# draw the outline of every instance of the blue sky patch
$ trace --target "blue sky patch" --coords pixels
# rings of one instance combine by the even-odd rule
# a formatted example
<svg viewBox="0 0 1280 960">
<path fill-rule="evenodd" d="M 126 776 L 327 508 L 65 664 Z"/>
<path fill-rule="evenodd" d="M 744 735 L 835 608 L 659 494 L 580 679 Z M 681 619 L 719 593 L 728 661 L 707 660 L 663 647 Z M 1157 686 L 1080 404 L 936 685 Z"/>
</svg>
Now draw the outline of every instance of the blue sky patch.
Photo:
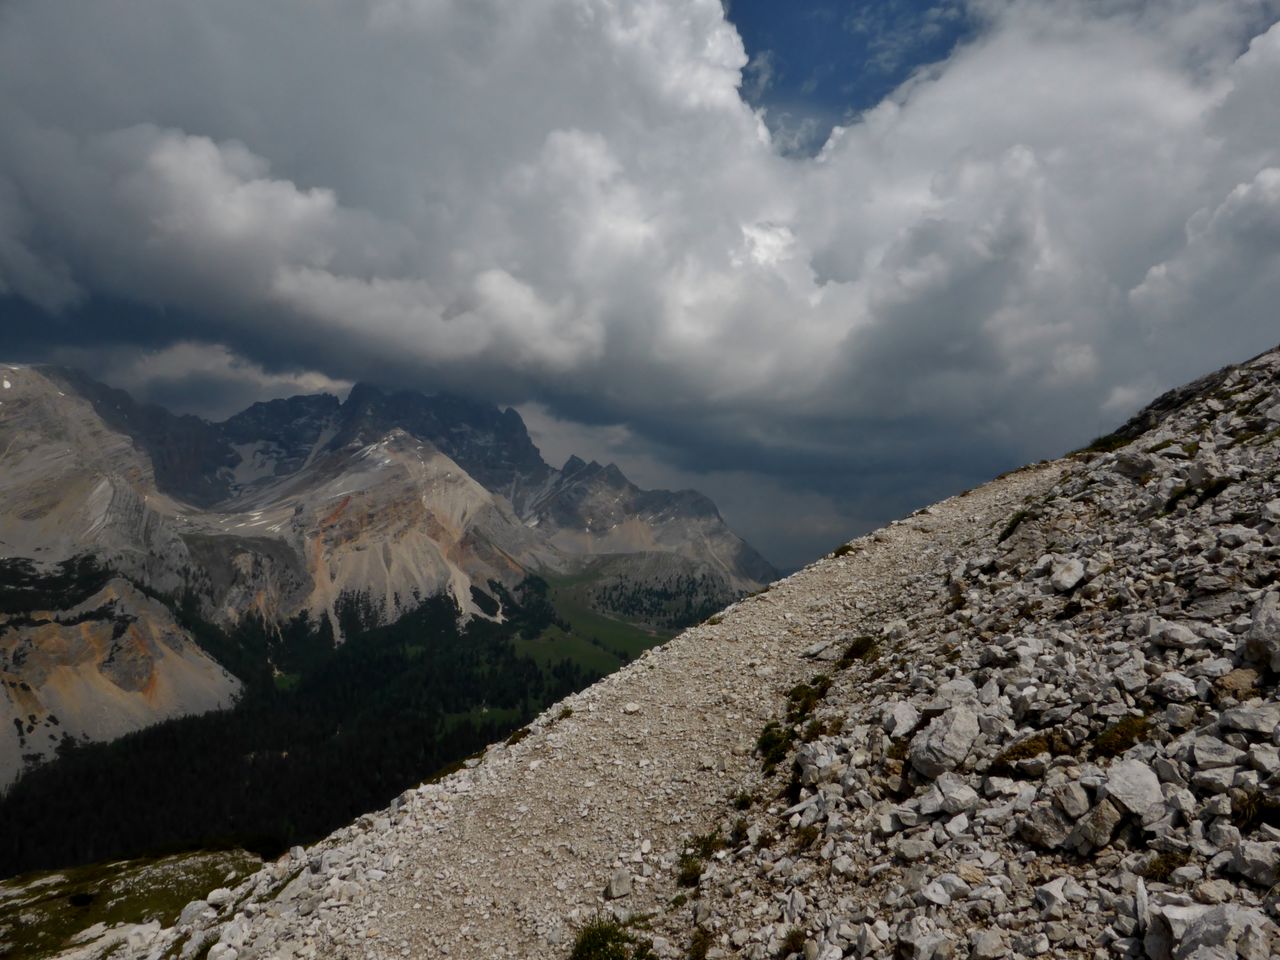
<svg viewBox="0 0 1280 960">
<path fill-rule="evenodd" d="M 781 148 L 788 153 L 812 154 L 824 143 L 833 125 L 848 121 L 879 102 L 920 67 L 944 59 L 974 28 L 973 20 L 959 0 L 857 0 L 840 4 L 824 0 L 796 0 L 782 5 L 773 0 L 726 0 L 727 13 L 742 37 L 751 61 L 744 75 L 743 95 L 752 105 L 766 108 L 766 119 Z"/>
</svg>

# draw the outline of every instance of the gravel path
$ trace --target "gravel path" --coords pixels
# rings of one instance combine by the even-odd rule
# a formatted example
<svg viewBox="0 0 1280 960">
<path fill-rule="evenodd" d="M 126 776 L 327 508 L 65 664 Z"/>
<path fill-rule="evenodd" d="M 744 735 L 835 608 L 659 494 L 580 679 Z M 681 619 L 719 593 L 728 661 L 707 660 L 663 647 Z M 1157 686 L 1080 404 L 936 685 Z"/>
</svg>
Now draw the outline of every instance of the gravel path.
<svg viewBox="0 0 1280 960">
<path fill-rule="evenodd" d="M 254 956 L 532 958 L 566 957 L 576 927 L 604 912 L 662 913 L 679 890 L 675 880 L 679 856 L 689 839 L 714 827 L 733 795 L 760 782 L 754 742 L 765 723 L 785 712 L 785 692 L 816 670 L 801 654 L 816 643 L 880 631 L 944 589 L 943 557 L 992 542 L 1012 513 L 1053 485 L 1066 467 L 1059 462 L 1014 473 L 854 541 L 850 556 L 824 559 L 654 650 L 620 671 L 545 712 L 515 745 L 494 745 L 474 767 L 403 795 L 385 815 L 364 818 L 288 862 L 273 865 L 233 899 L 244 902 L 234 929 L 208 927 L 222 938 L 209 960 Z M 147 930 L 136 937 L 140 955 L 159 956 L 177 943 L 189 950 L 204 938 L 183 939 L 181 926 L 151 941 Z M 633 884 L 629 895 L 610 902 L 603 891 L 619 871 Z M 263 903 L 305 860 L 309 865 L 274 902 Z M 189 919 L 200 923 L 197 903 Z"/>
</svg>

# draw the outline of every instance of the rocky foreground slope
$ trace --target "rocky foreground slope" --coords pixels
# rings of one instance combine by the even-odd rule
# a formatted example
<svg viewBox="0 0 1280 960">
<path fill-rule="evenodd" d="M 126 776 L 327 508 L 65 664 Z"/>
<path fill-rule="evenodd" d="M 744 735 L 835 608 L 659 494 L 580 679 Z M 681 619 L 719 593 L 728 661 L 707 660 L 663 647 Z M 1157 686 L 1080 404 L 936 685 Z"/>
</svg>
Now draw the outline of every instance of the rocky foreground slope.
<svg viewBox="0 0 1280 960">
<path fill-rule="evenodd" d="M 569 957 L 578 931 L 597 918 L 627 924 L 595 932 L 634 941 L 605 956 L 699 957 L 1053 957 L 1262 958 L 1276 955 L 1280 837 L 1280 475 L 1280 353 L 1272 353 L 1173 396 L 1090 453 L 1021 471 L 892 524 L 728 610 L 544 714 L 526 733 L 328 838 L 186 908 L 179 925 L 98 931 L 129 956 L 288 957 Z"/>
</svg>

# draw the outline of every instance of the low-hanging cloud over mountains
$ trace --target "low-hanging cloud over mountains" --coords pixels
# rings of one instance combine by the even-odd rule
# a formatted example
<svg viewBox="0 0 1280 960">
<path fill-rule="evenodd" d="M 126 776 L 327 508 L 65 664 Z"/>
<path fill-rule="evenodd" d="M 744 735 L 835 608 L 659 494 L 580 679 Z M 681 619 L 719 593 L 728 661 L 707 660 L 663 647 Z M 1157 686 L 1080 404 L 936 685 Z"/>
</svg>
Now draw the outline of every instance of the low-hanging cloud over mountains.
<svg viewBox="0 0 1280 960">
<path fill-rule="evenodd" d="M 1063 0 L 1057 3 L 971 0 L 975 35 L 829 140 L 816 158 L 785 155 L 738 91 L 748 56 L 717 0 L 103 0 L 11 0 L 0 8 L 0 343 L 29 359 L 70 354 L 137 369 L 138 349 L 232 358 L 274 383 L 368 379 L 458 389 L 513 403 L 536 401 L 552 423 L 625 424 L 638 449 L 676 471 L 753 475 L 851 505 L 843 514 L 865 520 L 1000 465 L 1059 452 L 1125 415 L 1160 388 L 1280 340 L 1280 4 L 1271 0 Z"/>
</svg>

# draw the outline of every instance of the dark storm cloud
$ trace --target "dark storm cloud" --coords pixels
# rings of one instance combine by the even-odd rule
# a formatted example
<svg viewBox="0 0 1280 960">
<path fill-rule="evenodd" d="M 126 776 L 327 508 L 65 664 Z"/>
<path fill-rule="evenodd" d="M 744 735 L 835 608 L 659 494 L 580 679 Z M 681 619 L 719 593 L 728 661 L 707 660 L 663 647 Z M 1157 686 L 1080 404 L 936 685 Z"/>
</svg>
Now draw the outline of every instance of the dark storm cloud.
<svg viewBox="0 0 1280 960">
<path fill-rule="evenodd" d="M 1280 285 L 1280 10 L 1275 3 L 972 0 L 962 12 L 974 36 L 831 137 L 816 157 L 789 158 L 738 92 L 748 57 L 717 0 L 526 0 L 229 0 L 213 5 L 195 0 L 14 0 L 0 10 L 0 347 L 20 359 L 74 359 L 146 396 L 197 403 L 221 413 L 241 399 L 299 389 L 342 389 L 356 378 L 543 405 L 548 438 L 624 424 L 637 467 L 711 488 L 739 528 L 798 559 L 800 541 L 829 547 L 825 528 L 788 534 L 766 513 L 778 490 L 830 524 L 865 524 L 1026 459 L 1059 452 L 1088 439 L 1166 385 L 1272 344 Z M 762 60 L 749 79 L 767 87 Z"/>
</svg>

